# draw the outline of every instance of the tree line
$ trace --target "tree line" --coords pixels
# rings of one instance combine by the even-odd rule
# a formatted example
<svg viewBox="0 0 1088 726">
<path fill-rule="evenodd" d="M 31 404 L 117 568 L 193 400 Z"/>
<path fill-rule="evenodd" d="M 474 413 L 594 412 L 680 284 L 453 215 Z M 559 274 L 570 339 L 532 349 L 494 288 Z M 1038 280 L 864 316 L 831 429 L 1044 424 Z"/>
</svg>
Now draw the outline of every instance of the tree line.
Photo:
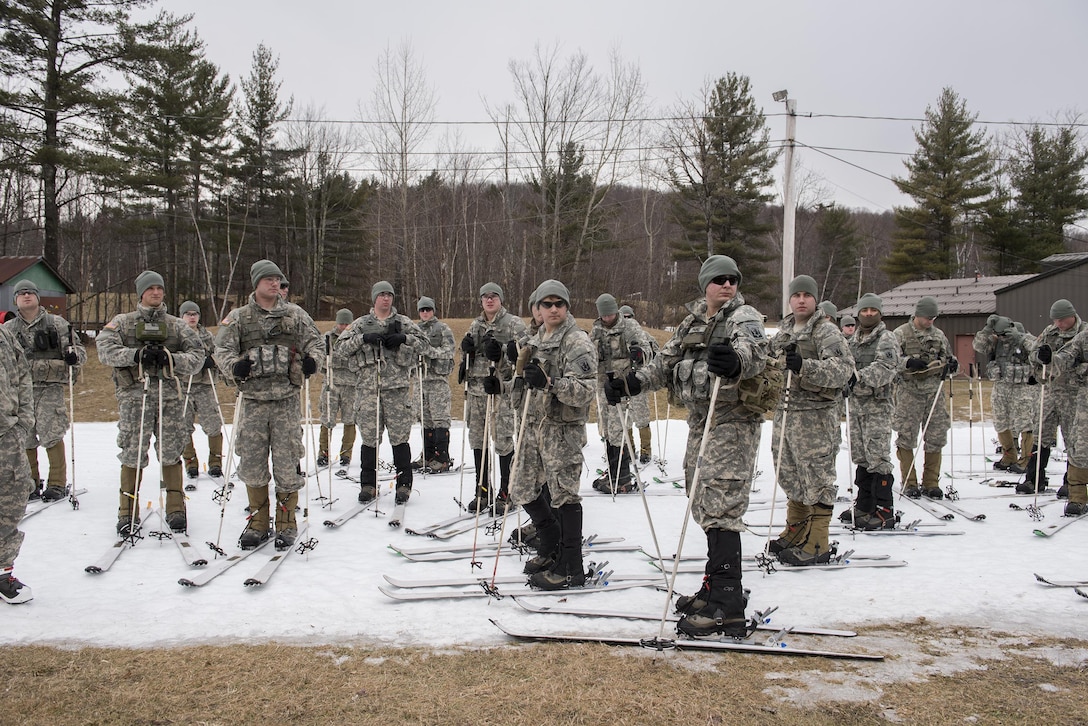
<svg viewBox="0 0 1088 726">
<path fill-rule="evenodd" d="M 613 53 L 606 69 L 593 68 L 585 54 L 538 46 L 528 57 L 509 61 L 510 99 L 485 105 L 495 144 L 475 149 L 435 122 L 436 94 L 410 44 L 383 50 L 374 64 L 375 89 L 351 126 L 329 120 L 319 107 L 299 107 L 281 92 L 277 55 L 263 44 L 254 50 L 248 75 L 234 81 L 209 59 L 189 17 L 160 13 L 140 22 L 154 0 L 0 0 L 0 254 L 43 254 L 76 288 L 74 317 L 99 324 L 128 304 L 134 275 L 150 266 L 166 275 L 170 308 L 192 298 L 217 318 L 249 295 L 248 264 L 263 256 L 277 261 L 291 280 L 293 298 L 321 319 L 346 305 L 359 314 L 369 307 L 369 285 L 378 278 L 393 281 L 401 309 L 413 314 L 413 299 L 428 294 L 447 317 L 474 314 L 477 287 L 492 278 L 504 284 L 509 308 L 524 315 L 527 294 L 546 277 L 562 278 L 586 307 L 602 291 L 613 292 L 653 325 L 675 322 L 682 304 L 696 295 L 695 269 L 710 254 L 731 254 L 743 270 L 745 298 L 773 317 L 779 309 L 782 207 L 775 205 L 773 173 L 783 142 L 773 141 L 747 77 L 730 71 L 668 109 L 651 109 L 638 67 Z M 879 291 L 906 280 L 1034 271 L 1045 255 L 1086 246 L 1074 223 L 1088 208 L 1084 171 L 1088 158 L 1077 120 L 1023 125 L 1000 137 L 985 134 L 955 90 L 945 88 L 915 131 L 917 149 L 894 182 L 914 203 L 883 214 L 842 208 L 815 174 L 798 169 L 797 271 L 812 274 L 833 303 L 850 305 L 862 289 Z"/>
</svg>

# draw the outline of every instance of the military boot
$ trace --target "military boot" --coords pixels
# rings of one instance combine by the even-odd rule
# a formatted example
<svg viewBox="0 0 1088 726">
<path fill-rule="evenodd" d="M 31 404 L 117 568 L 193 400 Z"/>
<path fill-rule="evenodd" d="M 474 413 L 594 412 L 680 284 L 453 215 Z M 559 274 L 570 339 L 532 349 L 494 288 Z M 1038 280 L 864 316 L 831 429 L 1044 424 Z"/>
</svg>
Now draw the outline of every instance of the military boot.
<svg viewBox="0 0 1088 726">
<path fill-rule="evenodd" d="M 166 492 L 166 510 L 165 521 L 173 532 L 184 532 L 187 527 L 187 520 L 183 482 L 182 461 L 162 467 L 163 479 L 163 487 Z"/>
<path fill-rule="evenodd" d="M 825 504 L 817 504 L 812 507 L 811 524 L 807 540 L 800 546 L 792 546 L 781 551 L 778 555 L 779 561 L 785 564 L 795 566 L 807 566 L 829 562 L 832 552 L 829 541 L 829 528 L 833 507 Z"/>
<path fill-rule="evenodd" d="M 639 428 L 640 442 L 639 463 L 644 465 L 650 463 L 652 456 L 652 448 L 651 427 L 647 425 Z"/>
<path fill-rule="evenodd" d="M 258 487 L 246 487 L 248 496 L 249 512 L 247 525 L 240 537 L 239 545 L 242 550 L 254 549 L 269 538 L 271 534 L 269 523 L 269 497 L 268 484 Z"/>
<path fill-rule="evenodd" d="M 377 452 L 376 448 L 364 444 L 361 448 L 360 467 L 360 492 L 358 496 L 359 503 L 368 503 L 377 496 L 377 477 L 376 473 L 377 459 Z"/>
<path fill-rule="evenodd" d="M 192 435 L 189 435 L 188 439 L 182 455 L 184 462 L 186 474 L 191 479 L 196 479 L 199 475 L 199 460 L 196 453 Z"/>
<path fill-rule="evenodd" d="M 1045 491 L 1048 485 L 1048 478 L 1046 474 L 1046 468 L 1050 457 L 1051 447 L 1043 447 L 1040 451 L 1037 447 L 1032 450 L 1029 459 L 1025 466 L 1025 480 L 1017 484 L 1015 491 L 1022 494 L 1031 494 Z M 1039 476 L 1038 483 L 1036 479 L 1037 469 Z"/>
<path fill-rule="evenodd" d="M 467 510 L 471 512 L 481 512 L 490 507 L 490 493 L 488 481 L 491 472 L 485 471 L 485 464 L 489 457 L 485 458 L 483 449 L 473 449 L 473 453 L 476 471 L 475 470 L 476 488 L 474 498 L 468 503 Z"/>
<path fill-rule="evenodd" d="M 394 466 L 396 473 L 395 504 L 401 504 L 406 503 L 411 495 L 413 483 L 413 472 L 409 443 L 402 443 L 392 447 Z"/>
<path fill-rule="evenodd" d="M 208 437 L 208 443 L 209 451 L 207 472 L 210 477 L 222 477 L 223 473 L 222 468 L 222 458 L 223 436 L 221 433 Z"/>
<path fill-rule="evenodd" d="M 633 479 L 631 459 L 628 448 L 625 444 L 620 450 L 617 460 L 618 475 L 618 479 L 616 483 L 616 493 L 621 494 L 629 493 L 637 491 L 635 483 Z"/>
<path fill-rule="evenodd" d="M 1056 499 L 1069 499 L 1069 482 L 1068 469 L 1063 476 L 1063 482 L 1056 493 Z"/>
<path fill-rule="evenodd" d="M 292 547 L 297 536 L 296 512 L 299 496 L 298 491 L 291 492 L 276 492 L 275 530 L 276 534 L 274 546 L 277 550 L 283 550 Z"/>
<path fill-rule="evenodd" d="M 619 464 L 620 448 L 606 443 L 606 452 L 607 466 L 605 471 L 592 482 L 592 488 L 598 491 L 608 493 L 612 492 L 613 481 L 615 480 Z"/>
<path fill-rule="evenodd" d="M 452 467 L 452 462 L 450 459 L 448 451 L 449 441 L 449 428 L 434 429 L 434 440 L 433 449 L 430 454 L 431 458 L 426 467 L 433 473 L 443 473 L 449 471 Z"/>
<path fill-rule="evenodd" d="M 319 451 L 316 460 L 317 467 L 324 467 L 329 465 L 329 453 L 331 435 L 329 427 L 323 425 L 319 427 Z"/>
<path fill-rule="evenodd" d="M 884 474 L 877 472 L 872 472 L 868 483 L 874 505 L 872 512 L 855 521 L 855 527 L 867 531 L 887 529 L 894 529 L 897 523 L 894 508 L 894 494 L 893 489 L 894 479 L 891 473 Z"/>
<path fill-rule="evenodd" d="M 1068 487 L 1069 493 L 1069 500 L 1065 505 L 1064 516 L 1080 516 L 1088 513 L 1088 468 L 1079 467 L 1069 464 L 1069 483 Z"/>
<path fill-rule="evenodd" d="M 557 557 L 561 536 L 561 528 L 559 520 L 555 516 L 555 512 L 542 494 L 532 501 L 524 505 L 525 512 L 529 515 L 535 529 L 537 555 L 526 562 L 523 569 L 524 573 L 530 575 L 547 570 L 553 565 Z"/>
<path fill-rule="evenodd" d="M 356 424 L 344 424 L 343 428 L 339 458 L 339 463 L 341 467 L 346 467 L 350 464 L 357 433 Z"/>
<path fill-rule="evenodd" d="M 140 515 L 136 492 L 138 475 L 138 470 L 132 467 L 122 466 L 120 478 L 120 494 L 117 525 L 116 530 L 119 535 L 124 536 L 130 534 L 140 526 Z"/>
<path fill-rule="evenodd" d="M 903 492 L 907 497 L 914 498 L 920 498 L 922 494 L 922 488 L 918 485 L 917 472 L 914 460 L 914 455 L 911 449 L 897 448 L 897 457 L 899 461 L 901 470 L 901 477 L 904 483 L 904 488 Z"/>
<path fill-rule="evenodd" d="M 708 529 L 707 533 L 709 554 L 708 568 L 710 572 L 707 576 L 709 583 L 706 600 L 702 607 L 683 616 L 677 624 L 677 632 L 696 637 L 719 634 L 735 638 L 746 638 L 751 632 L 745 614 L 747 599 L 742 587 L 741 572 L 741 546 L 739 533 L 718 529 Z"/>
<path fill-rule="evenodd" d="M 924 457 L 924 464 L 921 485 L 924 495 L 932 499 L 943 499 L 943 492 L 940 487 L 940 469 L 942 461 L 942 453 L 939 451 L 926 451 Z"/>
<path fill-rule="evenodd" d="M 792 500 L 788 500 L 786 514 L 786 526 L 777 539 L 770 541 L 768 553 L 776 554 L 790 547 L 801 545 L 808 539 L 811 525 L 812 507 Z"/>
<path fill-rule="evenodd" d="M 509 485 L 510 481 L 513 452 L 499 456 L 500 488 L 496 496 L 493 506 L 493 513 L 496 515 L 504 514 L 509 504 Z"/>
<path fill-rule="evenodd" d="M 1002 456 L 1000 460 L 993 463 L 993 470 L 1006 471 L 1019 474 L 1024 472 L 1017 465 L 1018 458 L 1017 445 L 1014 434 L 1009 430 L 997 432 L 998 441 L 1000 443 Z"/>
<path fill-rule="evenodd" d="M 65 456 L 65 445 L 63 440 L 46 449 L 49 466 L 49 472 L 44 489 L 41 494 L 41 498 L 46 501 L 55 501 L 64 498 L 67 494 L 67 464 Z"/>
<path fill-rule="evenodd" d="M 561 536 L 558 556 L 550 568 L 529 576 L 529 585 L 534 588 L 544 590 L 557 590 L 581 587 L 585 584 L 585 575 L 582 550 L 582 536 L 583 510 L 580 502 L 565 504 L 558 508 Z"/>
<path fill-rule="evenodd" d="M 40 480 L 40 475 L 37 448 L 29 448 L 25 450 L 30 469 L 32 480 L 36 482 Z"/>
<path fill-rule="evenodd" d="M 433 437 L 434 439 L 433 429 L 425 428 L 423 431 L 424 442 L 419 457 L 415 460 L 411 462 L 411 469 L 416 470 L 421 470 L 425 468 L 429 453 L 433 445 Z"/>
<path fill-rule="evenodd" d="M 1026 468 L 1031 455 L 1034 449 L 1034 434 L 1030 431 L 1023 431 L 1020 435 L 1020 439 L 1019 458 L 1017 462 L 1017 467 L 1025 474 Z"/>
<path fill-rule="evenodd" d="M 857 497 L 852 508 L 848 508 L 840 514 L 839 521 L 846 523 L 855 522 L 872 512 L 873 507 L 870 484 L 869 483 L 871 475 L 868 469 L 858 464 L 855 471 L 854 488 Z"/>
</svg>

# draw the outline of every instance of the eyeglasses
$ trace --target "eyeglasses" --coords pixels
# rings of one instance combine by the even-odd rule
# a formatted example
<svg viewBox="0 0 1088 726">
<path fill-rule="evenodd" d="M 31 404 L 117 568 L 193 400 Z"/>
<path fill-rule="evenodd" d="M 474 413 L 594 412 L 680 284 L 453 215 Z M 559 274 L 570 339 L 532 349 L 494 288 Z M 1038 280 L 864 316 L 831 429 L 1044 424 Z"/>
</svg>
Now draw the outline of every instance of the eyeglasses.
<svg viewBox="0 0 1088 726">
<path fill-rule="evenodd" d="M 279 287 L 284 290 L 289 289 L 289 283 L 285 282 L 281 282 Z"/>
<path fill-rule="evenodd" d="M 555 301 L 539 301 L 539 306 L 545 309 L 558 308 L 566 308 L 568 304 L 565 300 L 560 299 Z"/>
<path fill-rule="evenodd" d="M 711 282 L 719 286 L 723 286 L 727 284 L 733 286 L 737 286 L 739 283 L 739 279 L 737 276 L 729 275 L 721 275 L 712 279 Z"/>
<path fill-rule="evenodd" d="M 488 294 L 481 295 L 481 299 L 486 300 L 496 300 L 501 299 L 499 295 L 495 293 L 486 293 Z"/>
<path fill-rule="evenodd" d="M 427 307 L 422 307 L 424 308 L 419 308 L 419 312 L 433 312 L 435 308 Z"/>
</svg>

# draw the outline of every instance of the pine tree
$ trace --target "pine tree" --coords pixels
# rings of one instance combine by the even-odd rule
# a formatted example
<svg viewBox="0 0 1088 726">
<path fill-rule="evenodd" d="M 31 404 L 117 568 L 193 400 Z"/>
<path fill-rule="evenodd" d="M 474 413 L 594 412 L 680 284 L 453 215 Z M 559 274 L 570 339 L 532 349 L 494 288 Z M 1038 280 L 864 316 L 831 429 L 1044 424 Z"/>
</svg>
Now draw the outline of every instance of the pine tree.
<svg viewBox="0 0 1088 726">
<path fill-rule="evenodd" d="M 993 191 L 991 153 L 984 133 L 973 129 L 975 116 L 969 113 L 965 102 L 950 88 L 945 87 L 935 107 L 927 107 L 921 128 L 914 130 L 918 149 L 904 164 L 909 172 L 907 177 L 893 179 L 899 189 L 913 199 L 915 206 L 895 208 L 897 228 L 892 251 L 883 266 L 890 278 L 897 283 L 918 279 L 943 279 L 962 275 L 974 253 L 971 236 Z"/>
</svg>

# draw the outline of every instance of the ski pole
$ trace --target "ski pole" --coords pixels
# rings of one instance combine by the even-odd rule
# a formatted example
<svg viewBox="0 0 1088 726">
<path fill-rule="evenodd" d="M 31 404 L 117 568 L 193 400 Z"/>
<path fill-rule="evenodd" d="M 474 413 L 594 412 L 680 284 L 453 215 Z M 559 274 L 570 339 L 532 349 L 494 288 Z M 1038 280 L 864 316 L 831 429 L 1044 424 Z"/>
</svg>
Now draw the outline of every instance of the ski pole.
<svg viewBox="0 0 1088 726">
<path fill-rule="evenodd" d="M 949 450 L 949 456 L 951 463 L 951 470 L 955 472 L 954 417 L 954 408 L 953 404 L 954 394 L 954 383 L 951 375 L 947 380 L 948 388 L 949 430 L 948 440 Z"/>
<path fill-rule="evenodd" d="M 846 424 L 846 435 L 848 451 L 850 452 L 850 460 L 853 461 L 854 457 L 854 452 L 852 444 L 853 439 L 851 428 L 851 424 L 850 391 L 848 386 L 843 399 Z M 855 511 L 856 513 L 855 501 L 850 504 L 850 514 L 851 528 L 856 528 Z M 860 488 L 855 492 L 855 496 L 860 500 Z M 768 549 L 769 547 L 769 537 L 768 539 Z"/>
<path fill-rule="evenodd" d="M 493 396 L 486 395 L 483 447 L 478 482 L 487 487 L 488 502 L 490 502 L 491 492 L 491 483 L 489 478 L 491 474 L 490 467 L 490 435 L 493 424 Z M 478 542 L 480 513 L 484 507 L 480 501 L 480 486 L 478 485 L 474 497 L 475 505 L 475 526 L 473 540 L 472 554 L 470 558 L 470 570 L 483 566 L 475 558 Z"/>
<path fill-rule="evenodd" d="M 375 497 L 377 500 L 380 490 L 379 473 L 380 469 L 379 462 L 380 460 L 379 455 L 381 436 L 381 372 L 383 360 L 383 346 L 379 343 L 378 348 L 376 372 L 375 399 L 375 467 L 374 471 L 375 481 Z M 375 504 L 374 508 L 376 519 L 379 515 L 378 506 Z"/>
<path fill-rule="evenodd" d="M 427 471 L 427 445 L 424 420 L 424 396 L 423 385 L 425 360 L 421 354 L 417 358 L 417 381 L 419 389 L 419 407 L 421 434 L 421 461 L 423 465 L 421 469 L 426 475 Z"/>
<path fill-rule="evenodd" d="M 146 402 L 149 391 L 150 379 L 143 370 L 143 364 L 141 359 L 139 371 L 144 381 L 144 386 L 142 398 L 136 464 L 136 480 L 132 499 L 129 529 L 129 536 L 133 545 L 136 541 L 135 534 L 136 524 L 139 508 L 139 495 L 142 482 L 144 449 L 143 448 L 143 438 L 145 426 L 146 408 Z"/>
<path fill-rule="evenodd" d="M 662 563 L 662 575 L 665 579 L 666 589 L 669 585 L 669 580 L 664 569 L 664 561 L 649 505 L 643 482 L 639 468 L 636 465 L 633 469 L 638 491 L 641 497 L 648 525 L 658 562 Z M 633 440 L 630 436 L 630 432 L 625 425 L 623 429 L 624 439 L 624 444 L 627 449 L 629 457 L 634 458 L 634 451 Z M 630 392 L 625 381 L 625 389 L 629 398 Z M 713 416 L 713 411 L 708 415 Z"/>
<path fill-rule="evenodd" d="M 764 556 L 769 557 L 769 550 L 774 524 L 774 515 L 777 495 L 780 485 L 780 472 L 786 426 L 788 419 L 793 370 L 787 367 L 785 385 L 783 394 L 782 407 L 783 414 L 779 434 L 778 452 L 775 457 L 775 484 L 772 490 L 767 538 L 764 550 Z"/>
<path fill-rule="evenodd" d="M 68 370 L 69 416 L 70 454 L 70 464 L 69 468 L 70 482 L 69 501 L 73 509 L 78 509 L 79 503 L 76 492 L 75 439 L 74 431 L 75 427 L 74 410 L 74 373 L 73 366 L 69 365 Z M 69 333 L 70 343 L 69 352 L 75 353 L 74 332 L 73 328 L 69 325 Z"/>
<path fill-rule="evenodd" d="M 461 502 L 464 502 L 463 488 L 465 469 L 465 445 L 469 434 L 467 418 L 468 410 L 468 401 L 469 397 L 467 375 L 465 376 L 463 391 L 462 436 L 460 458 L 461 463 L 460 467 L 459 484 L 458 507 L 460 512 Z"/>
<path fill-rule="evenodd" d="M 324 422 L 320 422 L 327 430 L 329 452 L 326 452 L 329 457 L 328 471 L 326 472 L 328 487 L 330 492 L 326 505 L 331 508 L 334 500 L 333 493 L 333 482 L 331 457 L 333 433 L 335 422 L 335 414 L 332 409 L 331 397 L 335 382 L 332 366 L 331 347 L 331 337 L 326 335 L 325 340 L 326 354 L 325 367 L 326 379 L 325 383 L 326 393 L 326 413 L 329 425 L 325 426 Z M 319 498 L 321 494 L 319 485 Z M 345 428 L 348 423 L 344 422 Z"/>
<path fill-rule="evenodd" d="M 517 475 L 522 448 L 524 444 L 524 435 L 530 403 L 534 392 L 532 388 L 526 386 L 525 395 L 518 431 L 518 440 L 514 450 L 511 466 L 511 476 L 510 489 L 513 489 L 513 483 Z M 508 497 L 507 505 L 504 509 L 499 534 L 498 544 L 491 580 L 491 587 L 495 587 L 496 577 L 505 535 L 507 518 L 512 508 Z"/>
<path fill-rule="evenodd" d="M 969 474 L 973 476 L 974 472 L 973 447 L 973 431 L 974 409 L 974 382 L 975 370 L 974 363 L 969 363 L 968 368 L 969 415 Z"/>
<path fill-rule="evenodd" d="M 924 441 L 926 432 L 930 423 L 937 404 L 941 396 L 943 389 L 939 381 L 936 389 L 935 394 L 926 419 L 919 433 L 919 439 L 914 449 L 911 464 L 904 476 L 899 493 L 901 497 L 908 481 L 910 474 L 914 472 L 916 468 L 916 462 L 924 445 Z"/>
<path fill-rule="evenodd" d="M 229 490 L 232 485 L 230 479 L 232 472 L 233 458 L 233 451 L 237 433 L 244 399 L 240 390 L 236 396 L 232 423 L 223 470 L 224 475 L 222 487 L 215 493 L 220 502 L 220 520 L 215 545 L 210 545 L 212 550 L 218 555 L 226 553 L 220 548 L 220 543 L 224 524 L 226 503 L 229 499 Z"/>
<path fill-rule="evenodd" d="M 1044 408 L 1047 380 L 1047 364 L 1042 364 L 1042 379 L 1040 383 L 1040 395 L 1038 423 L 1038 427 L 1039 437 L 1036 444 L 1034 493 L 1033 503 L 1030 509 L 1032 514 L 1041 518 L 1041 512 L 1037 505 L 1040 486 L 1042 481 L 1041 477 L 1042 431 Z"/>
</svg>

